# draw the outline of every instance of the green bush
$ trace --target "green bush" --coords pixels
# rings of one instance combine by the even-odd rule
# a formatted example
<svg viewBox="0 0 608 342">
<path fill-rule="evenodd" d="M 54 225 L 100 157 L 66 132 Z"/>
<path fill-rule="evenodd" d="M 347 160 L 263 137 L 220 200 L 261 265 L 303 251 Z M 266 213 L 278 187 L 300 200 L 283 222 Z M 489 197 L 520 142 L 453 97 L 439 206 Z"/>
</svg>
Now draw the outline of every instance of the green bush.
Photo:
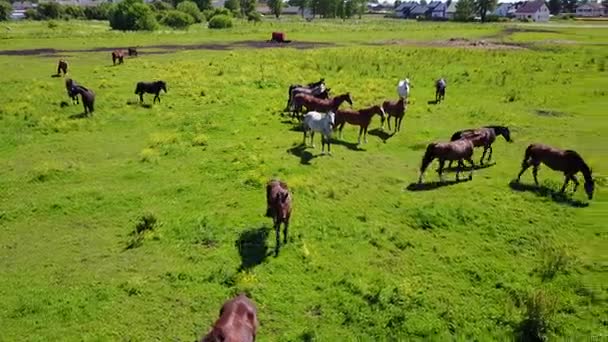
<svg viewBox="0 0 608 342">
<path fill-rule="evenodd" d="M 201 22 L 201 19 L 202 15 L 196 3 L 195 3 L 191 1 L 185 1 L 178 4 L 176 9 L 191 16 L 193 18 L 194 22 Z"/>
<path fill-rule="evenodd" d="M 217 15 L 212 17 L 209 21 L 208 27 L 212 29 L 217 29 L 228 28 L 232 27 L 232 21 L 231 17 L 224 15 Z"/>
<path fill-rule="evenodd" d="M 87 20 L 108 20 L 109 11 L 111 6 L 111 4 L 107 3 L 103 3 L 97 6 L 88 6 L 84 8 L 84 14 Z"/>
<path fill-rule="evenodd" d="M 5 21 L 10 19 L 10 16 L 12 12 L 12 8 L 11 4 L 7 2 L 2 0 L 1 2 L 0 0 L 0 21 Z"/>
<path fill-rule="evenodd" d="M 173 28 L 180 29 L 184 29 L 188 27 L 194 23 L 194 18 L 188 14 L 177 10 L 168 10 L 164 15 L 161 21 L 162 24 Z"/>
<path fill-rule="evenodd" d="M 37 10 L 37 19 L 42 20 L 55 19 L 59 19 L 63 13 L 63 9 L 61 5 L 55 2 L 50 2 L 46 3 L 42 3 L 38 5 Z"/>
<path fill-rule="evenodd" d="M 37 11 L 34 9 L 30 9 L 32 8 L 25 10 L 25 18 L 31 20 L 40 20 L 40 18 Z"/>
<path fill-rule="evenodd" d="M 260 22 L 262 21 L 262 17 L 260 13 L 256 11 L 252 12 L 247 15 L 247 20 L 249 21 L 256 22 Z"/>
<path fill-rule="evenodd" d="M 158 28 L 158 23 L 151 8 L 140 0 L 125 0 L 111 7 L 109 14 L 109 19 L 110 25 L 113 29 L 126 31 L 131 30 L 135 31 L 142 30 L 152 31 Z"/>
<path fill-rule="evenodd" d="M 69 6 L 64 6 L 63 10 L 64 14 L 64 17 L 70 19 L 84 19 L 86 18 L 83 7 L 74 5 L 67 5 Z"/>
<path fill-rule="evenodd" d="M 170 3 L 163 1 L 157 0 L 150 3 L 151 8 L 156 11 L 166 11 L 170 10 L 174 8 Z"/>
<path fill-rule="evenodd" d="M 206 10 L 202 12 L 203 15 L 206 21 L 210 21 L 212 17 L 216 16 L 217 15 L 224 15 L 230 17 L 232 16 L 232 12 L 226 8 L 216 8 L 214 9 Z"/>
<path fill-rule="evenodd" d="M 485 17 L 485 21 L 488 22 L 498 22 L 500 18 L 499 16 L 495 15 L 488 15 Z"/>
</svg>

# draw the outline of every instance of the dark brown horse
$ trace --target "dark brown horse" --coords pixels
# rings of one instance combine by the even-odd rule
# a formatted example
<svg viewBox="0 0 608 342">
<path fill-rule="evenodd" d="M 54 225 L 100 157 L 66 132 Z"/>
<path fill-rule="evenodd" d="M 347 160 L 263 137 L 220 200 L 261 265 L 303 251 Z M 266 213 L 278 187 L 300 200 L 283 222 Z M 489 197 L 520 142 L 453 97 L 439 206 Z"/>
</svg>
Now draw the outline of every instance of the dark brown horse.
<svg viewBox="0 0 608 342">
<path fill-rule="evenodd" d="M 538 187 L 537 173 L 541 163 L 556 171 L 560 171 L 564 172 L 565 180 L 560 192 L 565 192 L 566 187 L 571 180 L 575 183 L 574 192 L 578 189 L 579 182 L 575 175 L 580 171 L 583 175 L 585 182 L 584 187 L 588 197 L 591 200 L 593 196 L 594 188 L 594 181 L 592 177 L 592 171 L 579 154 L 572 150 L 563 150 L 542 144 L 531 144 L 526 148 L 524 159 L 522 163 L 522 169 L 518 175 L 517 182 L 519 182 L 522 175 L 530 166 L 533 166 L 533 175 L 535 183 Z"/>
<path fill-rule="evenodd" d="M 306 108 L 306 111 L 315 111 L 324 113 L 331 111 L 335 113 L 338 109 L 341 104 L 346 101 L 352 106 L 352 100 L 349 92 L 332 98 L 324 99 L 320 99 L 311 95 L 303 94 L 298 94 L 294 96 L 293 101 L 294 110 L 293 114 L 297 116 L 299 114 L 303 112 L 303 108 Z"/>
<path fill-rule="evenodd" d="M 88 115 L 92 114 L 94 111 L 94 107 L 95 95 L 93 91 L 82 86 L 76 85 L 71 88 L 72 94 L 76 95 L 81 95 L 81 99 L 84 107 L 84 113 Z"/>
<path fill-rule="evenodd" d="M 65 84 L 68 96 L 71 98 L 73 105 L 74 103 L 79 104 L 79 102 L 78 97 L 76 93 L 74 93 L 73 88 L 76 86 L 78 86 L 78 84 L 70 78 L 68 78 L 67 80 L 66 78 Z"/>
<path fill-rule="evenodd" d="M 60 59 L 58 62 L 57 71 L 57 75 L 61 75 L 62 71 L 65 77 L 68 71 L 68 64 L 66 60 Z"/>
<path fill-rule="evenodd" d="M 405 98 L 401 97 L 395 101 L 387 101 L 389 100 L 383 102 L 382 107 L 386 115 L 388 123 L 388 128 L 390 131 L 390 118 L 393 117 L 395 118 L 394 132 L 400 131 L 401 123 L 405 113 L 407 107 Z M 382 130 L 384 126 L 384 117 L 382 123 Z"/>
<path fill-rule="evenodd" d="M 138 56 L 138 52 L 136 48 L 132 47 L 131 47 L 129 48 L 128 49 L 128 56 L 133 56 L 137 57 Z"/>
<path fill-rule="evenodd" d="M 112 57 L 113 65 L 116 65 L 117 60 L 118 62 L 118 64 L 123 64 L 124 60 L 124 52 L 125 51 L 117 49 L 119 50 L 114 50 L 112 53 Z"/>
<path fill-rule="evenodd" d="M 335 118 L 335 128 L 339 130 L 339 137 L 341 137 L 343 128 L 345 123 L 360 126 L 358 141 L 359 145 L 361 142 L 361 137 L 363 133 L 365 143 L 367 143 L 367 131 L 372 119 L 373 115 L 379 115 L 384 122 L 385 116 L 384 110 L 380 106 L 376 105 L 368 108 L 357 110 L 348 109 L 342 110 L 337 110 Z"/>
<path fill-rule="evenodd" d="M 138 82 L 136 85 L 135 94 L 139 95 L 140 102 L 144 103 L 143 102 L 143 93 L 155 94 L 153 100 L 153 104 L 157 100 L 161 103 L 159 93 L 160 95 L 161 90 L 167 93 L 166 82 L 160 80 L 152 82 Z"/>
<path fill-rule="evenodd" d="M 455 141 L 461 139 L 467 139 L 472 141 L 475 147 L 484 147 L 484 151 L 480 160 L 480 164 L 483 165 L 486 153 L 489 149 L 488 162 L 491 160 L 493 148 L 492 147 L 493 142 L 495 142 L 497 135 L 502 135 L 507 142 L 513 142 L 510 136 L 510 131 L 508 127 L 502 126 L 486 126 L 476 129 L 468 129 L 455 132 L 451 137 L 451 141 Z"/>
<path fill-rule="evenodd" d="M 445 91 L 447 86 L 446 81 L 442 78 L 435 82 L 436 93 L 435 94 L 435 102 L 438 103 L 445 98 Z"/>
<path fill-rule="evenodd" d="M 465 139 L 458 140 L 447 143 L 432 142 L 428 145 L 424 156 L 422 160 L 422 164 L 420 170 L 419 183 L 422 182 L 424 172 L 428 166 L 435 158 L 439 158 L 439 168 L 437 171 L 442 182 L 443 180 L 442 176 L 444 165 L 446 160 L 451 161 L 458 161 L 458 169 L 456 173 L 456 181 L 459 181 L 459 175 L 464 166 L 463 160 L 465 160 L 471 164 L 471 171 L 469 175 L 469 180 L 472 179 L 474 162 L 472 160 L 473 151 L 474 147 L 472 141 Z"/>
<path fill-rule="evenodd" d="M 322 77 L 319 81 L 307 84 L 308 85 L 294 84 L 290 85 L 288 92 L 288 99 L 285 111 L 289 111 L 291 108 L 293 100 L 293 97 L 297 92 L 294 93 L 294 90 L 299 89 L 305 89 L 312 92 L 312 95 L 323 98 L 328 98 L 328 96 L 325 97 L 317 96 L 317 94 L 321 94 L 324 91 L 327 96 L 329 93 L 329 89 L 326 88 L 325 81 Z"/>
<path fill-rule="evenodd" d="M 276 240 L 275 254 L 278 255 L 280 248 L 280 227 L 282 223 L 284 226 L 284 244 L 287 244 L 288 227 L 292 209 L 291 206 L 292 199 L 287 184 L 278 180 L 272 180 L 267 183 L 266 188 L 267 209 L 266 216 L 273 218 Z"/>
<path fill-rule="evenodd" d="M 224 303 L 220 311 L 220 316 L 211 329 L 200 341 L 203 342 L 251 342 L 255 341 L 259 322 L 257 316 L 257 309 L 254 303 L 244 293 Z"/>
</svg>

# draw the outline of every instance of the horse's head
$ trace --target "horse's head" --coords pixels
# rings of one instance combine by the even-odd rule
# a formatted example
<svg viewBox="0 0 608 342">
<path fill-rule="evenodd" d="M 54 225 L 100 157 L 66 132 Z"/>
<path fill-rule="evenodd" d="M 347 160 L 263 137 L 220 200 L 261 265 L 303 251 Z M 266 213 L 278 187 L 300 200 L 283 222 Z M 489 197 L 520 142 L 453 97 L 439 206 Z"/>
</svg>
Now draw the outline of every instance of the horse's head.
<svg viewBox="0 0 608 342">
<path fill-rule="evenodd" d="M 513 141 L 510 136 L 510 131 L 508 127 L 501 127 L 500 130 L 500 135 L 501 133 L 506 140 L 506 141 L 512 143 Z"/>
<path fill-rule="evenodd" d="M 594 181 L 592 178 L 585 182 L 584 187 L 586 192 L 589 199 L 590 201 L 593 197 L 594 187 Z"/>
<path fill-rule="evenodd" d="M 387 116 L 385 112 L 383 107 L 377 105 L 373 107 L 374 111 L 374 114 L 377 114 L 381 116 L 383 123 Z"/>
<path fill-rule="evenodd" d="M 349 92 L 347 93 L 342 95 L 341 98 L 344 99 L 342 100 L 347 102 L 352 106 L 353 104 L 352 99 Z"/>
<path fill-rule="evenodd" d="M 158 83 L 160 87 L 160 89 L 161 89 L 166 93 L 167 93 L 166 82 L 162 81 L 158 81 Z"/>
</svg>

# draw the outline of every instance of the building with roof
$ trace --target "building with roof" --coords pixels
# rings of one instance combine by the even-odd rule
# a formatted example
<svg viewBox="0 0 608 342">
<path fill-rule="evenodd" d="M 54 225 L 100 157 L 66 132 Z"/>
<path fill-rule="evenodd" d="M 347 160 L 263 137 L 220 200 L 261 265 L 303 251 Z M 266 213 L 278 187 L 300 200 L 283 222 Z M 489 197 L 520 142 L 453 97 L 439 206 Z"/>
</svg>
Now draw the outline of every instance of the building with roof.
<svg viewBox="0 0 608 342">
<path fill-rule="evenodd" d="M 500 17 L 507 17 L 510 9 L 513 5 L 512 3 L 500 3 L 492 13 L 492 15 L 494 15 Z"/>
<path fill-rule="evenodd" d="M 537 22 L 547 22 L 549 19 L 550 13 L 548 8 L 545 3 L 541 0 L 531 1 L 526 2 L 520 7 L 515 11 L 515 17 L 520 20 L 527 20 Z"/>
<path fill-rule="evenodd" d="M 607 8 L 601 4 L 597 3 L 588 3 L 578 6 L 576 9 L 576 16 L 583 17 L 602 17 L 607 15 Z"/>
</svg>

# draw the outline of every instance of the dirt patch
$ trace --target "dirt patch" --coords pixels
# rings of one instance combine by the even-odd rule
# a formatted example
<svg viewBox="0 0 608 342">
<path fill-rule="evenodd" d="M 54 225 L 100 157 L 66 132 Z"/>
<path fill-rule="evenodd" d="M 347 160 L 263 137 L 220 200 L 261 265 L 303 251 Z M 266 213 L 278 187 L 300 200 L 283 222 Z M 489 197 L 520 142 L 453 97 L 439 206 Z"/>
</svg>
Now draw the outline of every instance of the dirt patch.
<svg viewBox="0 0 608 342">
<path fill-rule="evenodd" d="M 422 41 L 412 41 L 396 40 L 382 41 L 377 43 L 373 43 L 370 45 L 397 45 L 429 47 L 454 47 L 467 48 L 491 50 L 496 49 L 524 49 L 525 47 L 518 44 L 504 43 L 488 40 L 472 40 L 464 38 L 451 38 L 447 40 L 435 41 L 430 41 L 426 42 Z"/>
<path fill-rule="evenodd" d="M 536 115 L 550 117 L 556 117 L 567 116 L 567 113 L 562 112 L 553 110 L 537 109 L 533 111 Z"/>
<path fill-rule="evenodd" d="M 217 51 L 230 50 L 241 48 L 246 49 L 281 48 L 310 49 L 335 46 L 333 43 L 317 42 L 304 42 L 276 43 L 264 41 L 239 41 L 225 44 L 213 43 L 189 45 L 176 45 L 172 44 L 158 45 L 151 45 L 143 47 L 139 49 L 140 53 L 158 54 L 171 53 L 179 51 L 196 50 L 215 50 Z M 0 55 L 13 56 L 30 56 L 55 57 L 60 54 L 63 55 L 67 53 L 98 52 L 109 52 L 114 51 L 117 47 L 96 47 L 98 48 L 66 50 L 48 48 L 13 50 L 4 50 L 0 51 Z M 154 49 L 155 51 L 146 52 L 146 49 Z"/>
</svg>

